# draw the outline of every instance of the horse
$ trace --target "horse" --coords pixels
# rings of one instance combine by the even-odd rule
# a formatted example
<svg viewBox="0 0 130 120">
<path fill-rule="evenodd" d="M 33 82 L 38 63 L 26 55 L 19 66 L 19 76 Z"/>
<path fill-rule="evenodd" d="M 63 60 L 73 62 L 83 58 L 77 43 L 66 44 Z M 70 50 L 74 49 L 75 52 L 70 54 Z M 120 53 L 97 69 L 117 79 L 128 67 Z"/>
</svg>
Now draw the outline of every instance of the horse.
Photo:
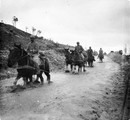
<svg viewBox="0 0 130 120">
<path fill-rule="evenodd" d="M 98 57 L 101 62 L 103 62 L 104 56 L 103 54 L 99 53 Z"/>
<path fill-rule="evenodd" d="M 82 71 L 82 67 L 84 72 L 86 71 L 85 68 L 85 62 L 86 62 L 84 58 L 85 58 L 83 54 L 79 53 L 74 50 L 73 50 L 71 54 L 73 60 L 71 61 L 73 61 L 72 66 L 73 64 L 73 73 L 77 73 L 78 70 L 78 73 Z M 78 69 L 75 68 L 79 67 L 78 68 Z"/>
<path fill-rule="evenodd" d="M 88 59 L 88 55 L 86 51 L 84 50 L 82 53 L 84 57 L 84 67 L 87 66 Z"/>
<path fill-rule="evenodd" d="M 72 61 L 71 51 L 70 53 L 69 49 L 64 49 L 65 59 L 65 70 L 66 68 L 65 72 L 69 72 L 69 70 L 68 66 L 70 65 L 71 69 L 72 72 L 73 64 L 72 66 L 73 60 Z"/>
<path fill-rule="evenodd" d="M 22 47 L 21 49 L 21 44 L 19 45 L 14 44 L 14 48 L 10 50 L 10 54 L 9 52 L 7 63 L 8 61 L 8 67 L 13 67 L 17 62 L 18 66 L 17 71 L 18 73 L 16 78 L 14 82 L 14 85 L 16 85 L 18 80 L 21 78 L 23 78 L 24 82 L 24 84 L 27 84 L 28 80 L 27 82 L 28 78 L 32 84 L 32 77 L 33 75 L 37 75 L 37 80 L 40 76 L 41 82 L 42 85 L 44 81 L 44 80 L 42 76 L 43 71 L 47 77 L 48 83 L 52 82 L 50 81 L 50 77 L 49 62 L 45 60 L 45 62 L 44 62 L 45 64 L 42 64 L 38 67 L 40 68 L 40 72 L 41 73 L 37 74 L 37 69 L 36 71 L 35 64 L 36 64 L 28 54 Z"/>
<path fill-rule="evenodd" d="M 87 60 L 89 67 L 93 67 L 93 61 L 95 61 L 95 59 L 93 55 L 91 54 L 93 53 L 89 53 L 87 50 L 88 59 Z"/>
</svg>

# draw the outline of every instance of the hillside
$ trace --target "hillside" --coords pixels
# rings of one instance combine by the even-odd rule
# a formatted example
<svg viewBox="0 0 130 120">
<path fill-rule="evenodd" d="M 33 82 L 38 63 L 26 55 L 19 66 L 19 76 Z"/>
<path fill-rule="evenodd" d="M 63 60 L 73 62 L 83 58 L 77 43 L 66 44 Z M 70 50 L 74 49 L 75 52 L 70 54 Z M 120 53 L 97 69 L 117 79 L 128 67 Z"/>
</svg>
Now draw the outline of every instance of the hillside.
<svg viewBox="0 0 130 120">
<path fill-rule="evenodd" d="M 12 48 L 15 42 L 16 43 L 20 43 L 24 49 L 26 49 L 28 44 L 30 41 L 29 36 L 30 38 L 30 34 L 25 32 L 10 25 L 2 23 L 0 23 L 0 66 L 2 69 L 0 70 L 5 70 L 6 68 L 6 72 L 8 68 L 7 63 L 7 59 L 9 52 L 9 48 Z M 40 50 L 44 52 L 47 58 L 49 59 L 50 63 L 50 67 L 52 71 L 59 70 L 63 70 L 64 66 L 65 57 L 64 56 L 63 49 L 68 46 L 66 45 L 60 44 L 42 37 L 37 37 L 36 41 L 39 45 Z M 2 75 L 2 74 L 0 75 L 1 77 Z"/>
</svg>

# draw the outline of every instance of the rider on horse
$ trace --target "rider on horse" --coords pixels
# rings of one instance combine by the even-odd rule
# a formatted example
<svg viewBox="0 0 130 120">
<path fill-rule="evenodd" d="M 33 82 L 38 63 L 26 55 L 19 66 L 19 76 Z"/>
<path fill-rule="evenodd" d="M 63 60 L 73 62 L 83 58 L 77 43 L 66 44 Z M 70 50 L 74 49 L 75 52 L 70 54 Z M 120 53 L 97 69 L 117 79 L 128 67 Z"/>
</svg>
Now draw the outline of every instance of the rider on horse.
<svg viewBox="0 0 130 120">
<path fill-rule="evenodd" d="M 83 60 L 84 58 L 84 57 L 82 53 L 84 50 L 82 46 L 81 46 L 79 42 L 77 42 L 77 46 L 75 48 L 75 52 L 79 54 L 79 56 L 80 54 Z"/>
<path fill-rule="evenodd" d="M 89 47 L 88 51 L 87 49 L 88 58 L 93 59 L 94 59 L 93 56 L 93 51 L 91 47 Z"/>
<path fill-rule="evenodd" d="M 98 57 L 103 59 L 104 57 L 102 48 L 100 48 Z"/>
<path fill-rule="evenodd" d="M 39 54 L 39 47 L 37 43 L 35 41 L 35 36 L 31 35 L 30 37 L 31 41 L 28 45 L 27 50 L 28 53 L 32 58 L 35 63 L 35 67 L 38 75 L 40 72 L 40 68 L 39 67 L 40 63 Z"/>
</svg>

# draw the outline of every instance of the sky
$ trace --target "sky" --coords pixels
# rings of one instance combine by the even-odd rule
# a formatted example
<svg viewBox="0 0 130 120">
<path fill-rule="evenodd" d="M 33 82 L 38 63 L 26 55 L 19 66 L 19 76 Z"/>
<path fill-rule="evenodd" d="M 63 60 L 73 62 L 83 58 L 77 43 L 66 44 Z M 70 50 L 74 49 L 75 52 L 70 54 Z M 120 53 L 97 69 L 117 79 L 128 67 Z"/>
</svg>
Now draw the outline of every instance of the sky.
<svg viewBox="0 0 130 120">
<path fill-rule="evenodd" d="M 8 24 L 12 24 L 12 19 L 14 15 L 18 18 L 18 22 L 16 23 L 16 27 L 25 31 L 25 28 L 28 27 L 28 32 L 32 33 L 31 30 L 33 26 L 37 30 L 42 30 L 41 36 L 45 38 L 51 39 L 55 42 L 71 45 L 75 46 L 77 41 L 82 45 L 84 49 L 88 49 L 90 45 L 94 50 L 98 50 L 102 47 L 104 51 L 108 52 L 112 50 L 114 51 L 119 50 L 123 50 L 126 45 L 130 51 L 130 34 L 129 36 L 130 30 L 130 0 L 0 0 L 0 20 L 2 20 Z"/>
</svg>

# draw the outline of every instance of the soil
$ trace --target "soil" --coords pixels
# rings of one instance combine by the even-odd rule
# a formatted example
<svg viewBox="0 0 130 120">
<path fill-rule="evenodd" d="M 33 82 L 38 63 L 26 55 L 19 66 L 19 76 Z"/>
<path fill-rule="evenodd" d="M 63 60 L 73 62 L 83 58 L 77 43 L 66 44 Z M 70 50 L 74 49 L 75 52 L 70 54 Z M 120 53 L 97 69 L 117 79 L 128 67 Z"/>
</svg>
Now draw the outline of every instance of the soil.
<svg viewBox="0 0 130 120">
<path fill-rule="evenodd" d="M 100 63 L 97 59 L 93 68 L 86 67 L 86 71 L 78 74 L 66 73 L 64 71 L 60 72 L 51 72 L 51 79 L 53 82 L 52 84 L 48 84 L 46 80 L 46 76 L 44 74 L 45 81 L 44 85 L 34 85 L 30 87 L 19 87 L 23 84 L 23 80 L 19 80 L 17 88 L 14 93 L 12 90 L 12 85 L 15 78 L 13 77 L 0 81 L 0 93 L 1 91 L 0 98 L 0 116 L 1 120 L 120 120 L 121 111 L 123 103 L 124 95 L 124 83 L 123 74 L 120 65 L 114 62 L 109 58 L 105 56 L 104 62 Z"/>
</svg>

